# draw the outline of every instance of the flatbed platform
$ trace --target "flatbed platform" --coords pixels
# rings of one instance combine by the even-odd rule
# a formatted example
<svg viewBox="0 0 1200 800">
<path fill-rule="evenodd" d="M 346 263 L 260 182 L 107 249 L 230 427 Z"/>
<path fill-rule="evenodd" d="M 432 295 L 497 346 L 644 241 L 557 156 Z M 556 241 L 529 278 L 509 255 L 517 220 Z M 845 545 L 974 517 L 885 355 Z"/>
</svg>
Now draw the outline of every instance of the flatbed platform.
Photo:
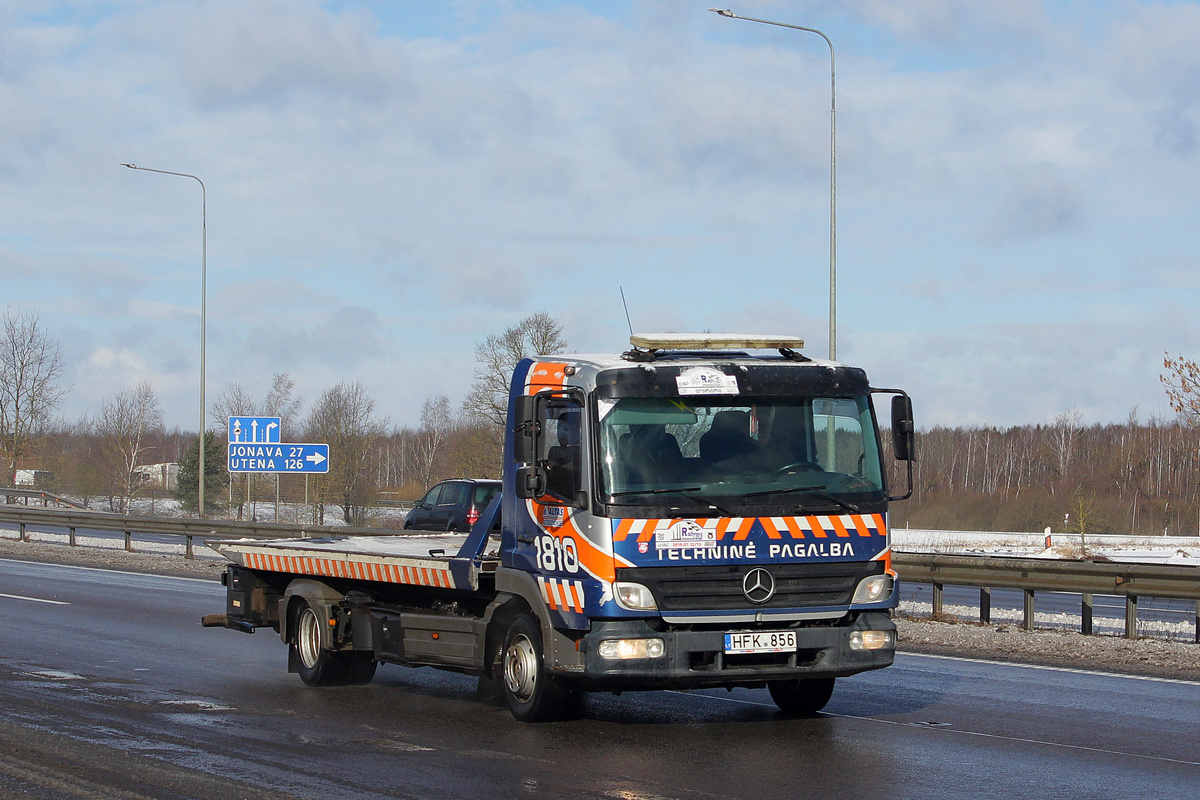
<svg viewBox="0 0 1200 800">
<path fill-rule="evenodd" d="M 272 540 L 242 539 L 210 542 L 208 546 L 239 566 L 261 571 L 363 580 L 451 589 L 473 590 L 478 588 L 478 573 L 494 571 L 498 559 L 463 554 L 462 550 L 470 537 L 465 534 L 443 533 L 439 534 L 408 534 Z"/>
</svg>

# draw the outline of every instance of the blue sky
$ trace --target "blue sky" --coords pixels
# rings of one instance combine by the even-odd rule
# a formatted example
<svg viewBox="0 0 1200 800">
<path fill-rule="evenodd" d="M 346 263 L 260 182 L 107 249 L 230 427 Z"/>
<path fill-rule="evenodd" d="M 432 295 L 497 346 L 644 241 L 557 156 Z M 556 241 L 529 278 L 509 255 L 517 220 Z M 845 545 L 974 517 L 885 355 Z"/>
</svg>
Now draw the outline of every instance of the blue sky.
<svg viewBox="0 0 1200 800">
<path fill-rule="evenodd" d="M 154 383 L 169 425 L 195 429 L 201 198 L 195 181 L 122 169 L 121 162 L 198 175 L 208 190 L 208 395 L 213 399 L 235 381 L 261 398 L 275 372 L 289 372 L 306 401 L 340 380 L 361 380 L 394 424 L 415 424 L 424 397 L 441 392 L 458 404 L 472 381 L 474 343 L 537 310 L 559 316 L 572 349 L 587 353 L 625 349 L 628 335 L 618 287 L 624 287 L 636 329 L 796 333 L 816 356 L 826 353 L 828 320 L 829 55 L 820 37 L 711 15 L 708 2 L 217 2 L 0 3 L 0 309 L 34 310 L 62 347 L 71 391 L 60 413 L 69 421 L 98 411 L 104 398 L 145 379 Z M 1200 6 L 1194 3 L 888 0 L 729 2 L 735 13 L 823 29 L 837 46 L 838 359 L 865 367 L 876 384 L 909 388 L 923 425 L 1037 423 L 1074 408 L 1090 423 L 1170 415 L 1158 380 L 1164 351 L 1200 357 L 1197 131 L 1200 113 Z"/>
</svg>

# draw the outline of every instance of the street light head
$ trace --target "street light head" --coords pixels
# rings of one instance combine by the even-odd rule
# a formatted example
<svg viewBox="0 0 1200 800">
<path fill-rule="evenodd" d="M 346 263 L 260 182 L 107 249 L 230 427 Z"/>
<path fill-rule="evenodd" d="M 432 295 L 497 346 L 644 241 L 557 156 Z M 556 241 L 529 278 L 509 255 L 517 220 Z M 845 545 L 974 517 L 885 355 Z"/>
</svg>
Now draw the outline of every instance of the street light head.
<svg viewBox="0 0 1200 800">
<path fill-rule="evenodd" d="M 139 168 L 136 164 L 128 163 L 122 163 L 121 166 L 122 166 L 133 169 L 139 169 Z"/>
<path fill-rule="evenodd" d="M 709 11 L 725 17 L 736 18 L 737 15 L 729 9 L 724 9 L 710 8 Z"/>
</svg>

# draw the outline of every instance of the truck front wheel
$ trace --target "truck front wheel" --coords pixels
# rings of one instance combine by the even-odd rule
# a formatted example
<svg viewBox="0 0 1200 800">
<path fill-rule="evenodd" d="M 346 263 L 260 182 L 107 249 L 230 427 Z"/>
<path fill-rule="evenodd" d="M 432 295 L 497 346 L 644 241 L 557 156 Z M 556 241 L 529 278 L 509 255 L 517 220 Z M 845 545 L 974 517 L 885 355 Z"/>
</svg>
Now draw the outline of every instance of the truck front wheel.
<svg viewBox="0 0 1200 800">
<path fill-rule="evenodd" d="M 377 665 L 371 653 L 352 651 L 331 651 L 322 646 L 322 620 L 310 604 L 306 603 L 297 616 L 291 644 L 295 651 L 297 671 L 305 684 L 311 686 L 358 685 L 369 683 L 374 675 Z"/>
<path fill-rule="evenodd" d="M 787 714 L 800 716 L 814 714 L 819 711 L 828 703 L 834 689 L 835 677 L 805 679 L 768 681 L 768 688 L 772 698 L 780 709 Z"/>
<path fill-rule="evenodd" d="M 511 623 L 506 634 L 501 660 L 504 697 L 510 710 L 517 720 L 525 722 L 540 722 L 567 718 L 577 710 L 578 694 L 545 672 L 540 626 L 528 614 L 519 614 Z"/>
</svg>

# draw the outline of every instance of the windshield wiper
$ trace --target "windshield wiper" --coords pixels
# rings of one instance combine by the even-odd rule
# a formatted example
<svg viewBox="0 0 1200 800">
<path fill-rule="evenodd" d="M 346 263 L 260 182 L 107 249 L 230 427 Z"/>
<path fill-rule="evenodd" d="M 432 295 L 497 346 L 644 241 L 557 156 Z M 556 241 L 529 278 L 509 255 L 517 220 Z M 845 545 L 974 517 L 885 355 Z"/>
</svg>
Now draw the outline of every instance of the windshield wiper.
<svg viewBox="0 0 1200 800">
<path fill-rule="evenodd" d="M 801 492 L 809 492 L 818 493 L 828 487 L 824 485 L 816 486 L 801 486 L 777 489 L 758 491 L 744 494 L 743 497 L 754 497 L 778 494 L 787 494 Z"/>
<path fill-rule="evenodd" d="M 638 490 L 632 490 L 610 493 L 609 497 L 623 497 L 631 495 L 645 495 L 675 493 L 704 504 L 726 515 L 731 517 L 736 515 L 709 499 L 696 493 L 702 490 L 702 487 L 686 487 L 682 488 L 661 488 Z"/>
<path fill-rule="evenodd" d="M 826 487 L 825 485 L 808 487 L 793 487 L 785 489 L 770 490 L 747 493 L 744 497 L 754 497 L 778 494 L 807 493 L 854 513 L 859 512 L 859 506 L 823 491 Z M 802 511 L 805 506 L 801 505 Z"/>
</svg>

